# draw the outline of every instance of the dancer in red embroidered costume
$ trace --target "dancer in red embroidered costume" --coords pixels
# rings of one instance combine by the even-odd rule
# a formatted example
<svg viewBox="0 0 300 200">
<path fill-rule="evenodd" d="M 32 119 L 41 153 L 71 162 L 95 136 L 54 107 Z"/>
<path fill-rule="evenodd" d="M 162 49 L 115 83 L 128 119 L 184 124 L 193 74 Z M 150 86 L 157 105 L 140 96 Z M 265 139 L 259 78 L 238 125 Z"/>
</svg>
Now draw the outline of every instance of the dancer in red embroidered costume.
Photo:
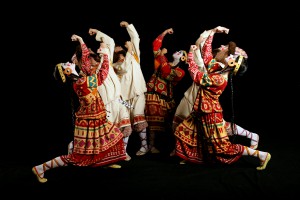
<svg viewBox="0 0 300 200">
<path fill-rule="evenodd" d="M 176 127 L 192 112 L 194 103 L 196 99 L 198 91 L 200 86 L 193 82 L 191 86 L 185 91 L 184 95 L 176 109 L 176 111 L 174 115 L 172 127 L 173 131 L 175 131 Z M 259 139 L 259 135 L 256 133 L 249 131 L 238 125 L 234 123 L 227 121 L 224 120 L 225 127 L 227 131 L 229 136 L 241 136 L 246 137 L 251 140 L 250 141 L 250 147 L 255 150 L 258 146 Z M 193 52 L 194 56 L 194 60 L 198 66 L 200 71 L 204 71 L 208 70 L 205 67 L 204 62 L 201 55 L 200 48 L 201 50 L 205 41 L 209 35 L 210 31 L 204 31 L 196 41 L 195 44 L 198 48 L 194 51 Z M 175 154 L 175 150 L 171 152 L 170 156 L 176 155 Z"/>
<path fill-rule="evenodd" d="M 157 153 L 161 152 L 155 146 L 156 133 L 162 133 L 168 131 L 167 127 L 169 126 L 171 132 L 171 124 L 167 124 L 172 121 L 175 110 L 176 105 L 175 100 L 173 94 L 175 85 L 176 86 L 180 80 L 181 81 L 185 74 L 185 72 L 180 66 L 186 63 L 187 56 L 185 51 L 178 51 L 173 54 L 173 62 L 169 62 L 166 56 L 167 51 L 166 47 L 161 49 L 164 37 L 168 34 L 173 34 L 173 29 L 169 28 L 162 33 L 153 41 L 154 65 L 154 72 L 150 79 L 147 83 L 146 104 L 146 109 L 145 113 L 148 124 L 149 142 L 149 148 L 151 153 Z"/>
<path fill-rule="evenodd" d="M 34 166 L 32 170 L 39 182 L 44 183 L 48 181 L 44 176 L 45 172 L 50 169 L 69 165 L 97 167 L 98 166 L 107 166 L 113 168 L 120 168 L 120 165 L 114 164 L 117 162 L 126 159 L 126 152 L 124 146 L 122 132 L 111 122 L 107 120 L 105 106 L 97 89 L 98 85 L 102 85 L 108 74 L 109 66 L 109 62 L 106 45 L 104 43 L 100 48 L 102 51 L 101 62 L 96 62 L 93 56 L 98 56 L 95 54 L 91 56 L 88 49 L 80 36 L 72 35 L 71 39 L 74 41 L 79 41 L 81 45 L 84 65 L 82 65 L 80 76 L 76 71 L 74 63 L 60 63 L 56 65 L 54 73 L 55 78 L 62 83 L 64 83 L 70 79 L 73 83 L 73 89 L 78 96 L 80 105 L 75 114 L 74 142 L 73 150 L 70 154 L 59 156 L 42 164 Z"/>
<path fill-rule="evenodd" d="M 248 56 L 242 49 L 238 48 L 234 42 L 229 42 L 228 46 L 223 46 L 213 51 L 212 46 L 213 37 L 215 33 L 224 33 L 228 34 L 229 29 L 219 26 L 209 31 L 209 35 L 203 46 L 202 52 L 201 52 L 204 63 L 207 70 L 201 71 L 194 60 L 194 52 L 198 47 L 192 44 L 188 56 L 189 71 L 193 81 L 200 86 L 193 107 L 192 113 L 181 123 L 176 127 L 175 131 L 176 143 L 175 154 L 183 159 L 182 164 L 187 162 L 200 163 L 209 162 L 216 163 L 216 162 L 228 164 L 234 163 L 242 156 L 252 156 L 258 158 L 260 162 L 256 170 L 264 170 L 271 158 L 270 153 L 257 150 L 243 145 L 231 143 L 224 125 L 223 111 L 219 101 L 219 98 L 227 86 L 228 79 L 235 75 L 243 75 L 246 71 L 248 66 L 247 63 Z"/>
</svg>

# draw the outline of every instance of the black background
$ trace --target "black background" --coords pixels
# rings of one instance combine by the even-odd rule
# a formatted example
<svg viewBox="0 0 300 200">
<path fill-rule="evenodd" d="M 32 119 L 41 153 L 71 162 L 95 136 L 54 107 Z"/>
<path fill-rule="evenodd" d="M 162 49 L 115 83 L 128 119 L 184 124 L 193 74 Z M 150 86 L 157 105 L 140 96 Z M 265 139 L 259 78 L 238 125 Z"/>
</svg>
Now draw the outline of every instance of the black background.
<svg viewBox="0 0 300 200">
<path fill-rule="evenodd" d="M 82 2 L 78 5 L 74 3 L 64 6 L 52 3 L 40 5 L 18 4 L 18 11 L 15 6 L 8 8 L 10 15 L 3 16 L 2 37 L 3 50 L 2 95 L 1 174 L 0 180 L 4 190 L 8 189 L 42 195 L 51 195 L 58 191 L 71 195 L 82 186 L 85 190 L 91 187 L 93 191 L 111 192 L 117 196 L 121 193 L 130 197 L 168 199 L 199 196 L 253 197 L 274 195 L 286 197 L 294 196 L 299 177 L 299 152 L 298 148 L 299 132 L 298 123 L 299 103 L 298 96 L 300 85 L 298 80 L 299 68 L 297 47 L 298 43 L 298 32 L 295 21 L 297 13 L 292 4 L 262 6 L 257 4 L 227 2 L 224 6 L 216 2 L 201 2 L 196 6 L 188 2 L 176 3 L 171 1 L 169 6 L 162 7 L 162 2 L 141 3 L 133 5 L 115 2 L 105 3 Z M 129 147 L 134 159 L 124 164 L 123 171 L 114 172 L 89 169 L 66 168 L 49 171 L 49 183 L 40 186 L 31 173 L 31 167 L 65 153 L 68 142 L 72 139 L 71 111 L 69 95 L 66 89 L 58 86 L 52 76 L 53 68 L 57 63 L 69 61 L 75 49 L 76 44 L 70 40 L 72 34 L 79 34 L 94 51 L 99 45 L 88 33 L 88 28 L 95 28 L 114 38 L 116 44 L 124 44 L 129 38 L 125 28 L 120 28 L 119 23 L 123 20 L 133 24 L 140 35 L 141 65 L 146 82 L 153 71 L 152 41 L 167 28 L 174 28 L 174 35 L 166 35 L 162 46 L 167 48 L 170 60 L 173 52 L 182 49 L 187 51 L 202 32 L 220 25 L 230 29 L 229 34 L 216 34 L 213 43 L 214 48 L 233 40 L 248 53 L 249 68 L 245 76 L 234 80 L 234 121 L 241 126 L 260 135 L 259 150 L 271 152 L 272 158 L 266 170 L 257 173 L 253 164 L 243 161 L 230 167 L 205 167 L 194 165 L 178 166 L 178 162 L 163 155 L 156 157 L 151 155 L 141 158 L 133 156 L 139 145 L 134 136 Z M 184 79 L 176 86 L 175 97 L 178 103 L 182 97 L 184 92 L 191 84 L 188 72 Z M 231 115 L 230 94 L 227 88 L 221 98 L 225 117 L 228 121 Z M 115 185 L 107 188 L 103 181 Z"/>
</svg>

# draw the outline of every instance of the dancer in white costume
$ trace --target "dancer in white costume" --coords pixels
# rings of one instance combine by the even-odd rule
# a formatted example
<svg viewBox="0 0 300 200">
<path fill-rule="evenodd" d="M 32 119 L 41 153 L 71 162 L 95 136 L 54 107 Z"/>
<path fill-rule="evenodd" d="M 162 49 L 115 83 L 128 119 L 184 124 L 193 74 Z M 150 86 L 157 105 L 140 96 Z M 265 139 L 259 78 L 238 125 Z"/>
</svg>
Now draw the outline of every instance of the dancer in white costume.
<svg viewBox="0 0 300 200">
<path fill-rule="evenodd" d="M 113 66 L 116 73 L 120 79 L 121 85 L 121 91 L 122 97 L 131 107 L 127 108 L 130 114 L 130 118 L 132 126 L 134 132 L 138 133 L 141 141 L 141 147 L 136 153 L 137 156 L 145 155 L 148 151 L 146 129 L 148 125 L 144 114 L 145 108 L 145 92 L 147 91 L 146 84 L 142 71 L 140 63 L 140 47 L 139 49 L 140 39 L 138 33 L 135 28 L 133 24 L 129 24 L 125 21 L 120 22 L 120 26 L 126 28 L 127 31 L 130 37 L 130 41 L 126 41 L 124 46 L 128 49 L 124 50 L 122 46 L 116 46 L 114 51 Z M 124 142 L 128 143 L 128 140 Z"/>
</svg>

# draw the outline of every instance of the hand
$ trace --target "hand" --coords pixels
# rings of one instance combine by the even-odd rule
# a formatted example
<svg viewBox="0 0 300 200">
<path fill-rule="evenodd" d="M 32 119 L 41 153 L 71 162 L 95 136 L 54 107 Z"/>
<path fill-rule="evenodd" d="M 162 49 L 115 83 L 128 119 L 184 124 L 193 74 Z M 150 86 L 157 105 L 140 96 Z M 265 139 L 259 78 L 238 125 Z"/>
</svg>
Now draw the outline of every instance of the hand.
<svg viewBox="0 0 300 200">
<path fill-rule="evenodd" d="M 167 49 L 165 48 L 163 48 L 160 53 L 162 55 L 163 55 L 167 53 Z"/>
<path fill-rule="evenodd" d="M 92 36 L 93 35 L 94 35 L 99 31 L 96 29 L 90 28 L 88 33 Z"/>
<path fill-rule="evenodd" d="M 120 23 L 121 28 L 122 27 L 128 27 L 129 24 L 127 23 L 129 22 L 123 21 Z"/>
<path fill-rule="evenodd" d="M 71 37 L 71 40 L 74 41 L 80 41 L 81 40 L 82 42 L 82 38 L 79 36 L 75 34 L 74 33 Z"/>
<path fill-rule="evenodd" d="M 223 33 L 228 34 L 229 33 L 229 29 L 221 26 L 219 26 L 215 28 L 215 32 L 218 33 Z"/>
<path fill-rule="evenodd" d="M 77 41 L 77 39 L 76 35 L 73 34 L 71 37 L 71 41 Z"/>
<path fill-rule="evenodd" d="M 191 45 L 190 47 L 190 51 L 194 51 L 197 50 L 198 47 L 195 45 Z"/>
<path fill-rule="evenodd" d="M 170 29 L 166 29 L 163 33 L 163 35 L 169 34 L 173 34 L 174 32 L 172 28 L 168 28 Z"/>
</svg>

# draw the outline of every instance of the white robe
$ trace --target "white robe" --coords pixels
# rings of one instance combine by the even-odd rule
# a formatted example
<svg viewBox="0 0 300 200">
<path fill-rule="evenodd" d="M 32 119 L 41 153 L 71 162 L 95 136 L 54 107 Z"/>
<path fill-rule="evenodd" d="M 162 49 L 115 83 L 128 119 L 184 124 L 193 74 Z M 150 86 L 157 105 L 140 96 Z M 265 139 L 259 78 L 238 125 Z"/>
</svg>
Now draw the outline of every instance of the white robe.
<svg viewBox="0 0 300 200">
<path fill-rule="evenodd" d="M 180 119 L 183 121 L 191 112 L 193 108 L 194 103 L 196 99 L 199 88 L 199 87 L 194 81 L 191 86 L 188 88 L 184 94 L 184 96 L 181 100 L 178 106 L 177 106 L 174 118 Z M 205 68 L 203 60 L 201 54 L 200 49 L 196 49 L 198 50 L 194 51 L 194 55 L 195 61 L 199 67 L 199 70 L 203 71 Z M 205 31 L 201 34 L 204 39 L 200 45 L 201 49 L 207 37 L 208 37 L 210 32 L 209 31 Z M 177 127 L 178 124 L 177 123 L 175 119 L 173 122 L 173 129 Z"/>
<path fill-rule="evenodd" d="M 124 62 L 120 63 L 115 63 L 114 66 L 115 70 L 116 68 L 116 73 L 119 75 L 121 84 L 121 92 L 123 100 L 129 100 L 139 95 L 143 95 L 147 91 L 146 84 L 141 68 L 140 63 L 140 51 L 139 47 L 140 39 L 135 27 L 131 24 L 126 27 L 129 34 L 131 41 L 133 45 L 133 51 L 131 52 L 127 52 L 125 58 Z"/>
<path fill-rule="evenodd" d="M 96 35 L 96 39 L 97 41 L 101 41 L 101 40 L 106 44 L 107 44 L 109 51 L 109 57 L 110 63 L 108 76 L 107 77 L 101 86 L 98 87 L 98 92 L 99 92 L 101 96 L 107 111 L 107 118 L 117 126 L 120 128 L 127 126 L 132 126 L 130 125 L 129 118 L 129 114 L 126 107 L 120 103 L 121 95 L 121 84 L 118 77 L 114 71 L 112 64 L 115 45 L 115 43 L 113 39 L 104 33 L 100 31 L 98 31 Z M 125 121 L 129 122 L 129 123 L 124 123 Z"/>
</svg>

